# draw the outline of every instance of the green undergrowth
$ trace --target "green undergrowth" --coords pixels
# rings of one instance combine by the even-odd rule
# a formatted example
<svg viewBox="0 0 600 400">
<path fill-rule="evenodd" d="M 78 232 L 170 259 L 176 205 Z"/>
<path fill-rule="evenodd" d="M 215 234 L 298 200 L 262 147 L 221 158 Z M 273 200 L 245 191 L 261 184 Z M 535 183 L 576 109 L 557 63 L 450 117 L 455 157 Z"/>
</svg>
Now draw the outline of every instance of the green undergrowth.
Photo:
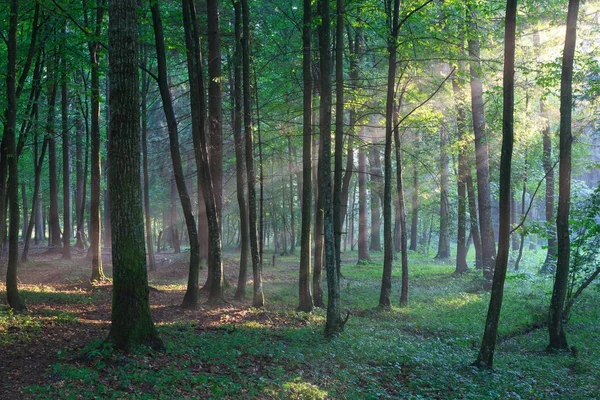
<svg viewBox="0 0 600 400">
<path fill-rule="evenodd" d="M 297 301 L 297 260 L 291 256 L 278 258 L 277 273 L 264 284 L 268 307 L 263 310 L 247 309 L 247 318 L 235 325 L 203 326 L 195 321 L 162 324 L 157 328 L 166 345 L 165 353 L 155 353 L 143 348 L 132 354 L 122 354 L 101 343 L 92 343 L 85 359 L 68 350 L 61 354 L 62 361 L 53 367 L 47 385 L 30 387 L 27 393 L 35 399 L 78 398 L 179 399 L 189 398 L 238 399 L 266 398 L 279 399 L 516 399 L 595 398 L 600 391 L 600 310 L 597 306 L 600 295 L 597 286 L 590 288 L 578 303 L 566 327 L 569 344 L 577 347 L 577 356 L 567 353 L 552 355 L 546 354 L 547 332 L 544 326 L 553 277 L 537 275 L 537 265 L 524 265 L 520 272 L 508 271 L 494 371 L 482 371 L 470 365 L 477 356 L 490 294 L 483 289 L 479 270 L 455 277 L 452 263 L 440 263 L 418 254 L 411 254 L 409 305 L 402 308 L 398 305 L 400 277 L 400 261 L 394 263 L 394 308 L 384 311 L 377 308 L 381 269 L 381 254 L 372 255 L 372 260 L 358 265 L 351 261 L 356 253 L 346 253 L 342 281 L 342 307 L 352 312 L 343 333 L 330 341 L 323 338 L 324 309 L 302 314 L 294 311 Z M 7 318 L 6 311 L 1 311 L 0 318 Z"/>
</svg>

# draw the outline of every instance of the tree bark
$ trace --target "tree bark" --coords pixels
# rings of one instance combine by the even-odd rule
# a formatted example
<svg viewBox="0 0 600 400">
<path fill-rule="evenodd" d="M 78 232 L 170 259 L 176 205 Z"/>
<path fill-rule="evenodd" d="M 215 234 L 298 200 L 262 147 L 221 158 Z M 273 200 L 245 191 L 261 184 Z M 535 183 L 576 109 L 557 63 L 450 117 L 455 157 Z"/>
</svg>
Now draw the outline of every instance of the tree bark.
<svg viewBox="0 0 600 400">
<path fill-rule="evenodd" d="M 339 277 L 336 266 L 336 250 L 334 232 L 335 228 L 332 195 L 332 180 L 330 167 L 331 159 L 331 97 L 332 93 L 331 82 L 331 68 L 330 39 L 331 28 L 330 13 L 330 0 L 320 0 L 318 4 L 321 21 L 319 28 L 320 84 L 320 101 L 319 124 L 323 152 L 322 153 L 323 177 L 322 194 L 323 198 L 325 265 L 327 277 L 328 294 L 327 315 L 325 329 L 325 335 L 329 337 L 338 334 L 343 328 L 343 322 L 340 311 L 340 298 Z"/>
<path fill-rule="evenodd" d="M 259 231 L 257 224 L 256 174 L 254 166 L 252 120 L 251 116 L 250 65 L 250 55 L 249 36 L 250 32 L 249 21 L 249 8 L 247 0 L 242 0 L 242 22 L 243 28 L 241 44 L 242 44 L 242 67 L 243 92 L 244 114 L 244 122 L 246 145 L 246 167 L 248 179 L 249 224 L 251 255 L 253 268 L 253 307 L 264 307 L 264 297 L 262 283 L 262 264 Z"/>
<path fill-rule="evenodd" d="M 157 269 L 154 250 L 151 221 L 152 217 L 150 205 L 149 182 L 148 153 L 148 142 L 147 138 L 148 128 L 148 116 L 147 97 L 149 89 L 149 79 L 147 75 L 144 71 L 147 65 L 147 52 L 146 47 L 142 45 L 141 48 L 142 53 L 141 62 L 144 67 L 142 70 L 141 95 L 141 135 L 143 179 L 143 194 L 144 204 L 145 224 L 146 246 L 148 267 L 149 271 L 154 271 Z"/>
<path fill-rule="evenodd" d="M 200 262 L 199 248 L 196 223 L 192 211 L 191 201 L 186 186 L 179 147 L 178 128 L 168 84 L 164 36 L 160 14 L 159 2 L 151 2 L 151 9 L 157 58 L 159 87 L 168 128 L 171 156 L 176 184 L 191 245 L 187 288 L 182 304 L 183 308 L 193 308 L 197 306 L 198 300 L 198 285 Z"/>
<path fill-rule="evenodd" d="M 100 0 L 95 7 L 96 15 L 93 23 L 95 40 L 90 40 L 88 45 L 91 69 L 91 83 L 90 87 L 91 95 L 91 127 L 90 131 L 91 143 L 91 162 L 90 227 L 89 231 L 90 245 L 88 252 L 91 256 L 92 266 L 91 280 L 93 281 L 106 279 L 102 268 L 101 245 L 101 224 L 100 203 L 101 189 L 100 185 L 101 181 L 101 146 L 99 121 L 100 117 L 99 67 L 99 52 L 100 44 L 98 40 L 100 36 L 104 11 L 106 4 L 106 0 Z M 87 9 L 84 13 L 86 26 L 90 26 L 88 22 Z"/>
<path fill-rule="evenodd" d="M 464 87 L 461 85 L 460 78 L 455 74 L 452 80 L 455 107 L 457 115 L 457 125 L 459 146 L 458 153 L 458 166 L 457 189 L 458 198 L 457 217 L 457 246 L 456 265 L 455 274 L 462 274 L 468 270 L 466 258 L 468 249 L 466 237 L 467 225 L 467 181 L 469 172 L 466 143 L 462 142 L 466 139 L 467 127 L 467 120 L 466 116 Z"/>
<path fill-rule="evenodd" d="M 444 260 L 450 258 L 450 250 L 449 213 L 448 194 L 449 196 L 449 157 L 447 149 L 449 140 L 446 128 L 442 126 L 440 130 L 440 216 L 439 236 L 438 245 L 438 250 L 435 259 Z"/>
<path fill-rule="evenodd" d="M 382 188 L 383 178 L 381 166 L 380 153 L 377 143 L 373 142 L 370 151 L 370 169 L 371 191 L 371 229 L 369 250 L 376 251 L 381 251 L 381 237 L 380 233 L 381 225 L 381 210 Z"/>
<path fill-rule="evenodd" d="M 410 250 L 416 251 L 418 244 L 418 233 L 419 211 L 419 192 L 418 169 L 418 162 L 415 158 L 412 163 L 413 168 L 412 171 L 412 187 L 413 187 L 411 203 L 411 233 Z"/>
<path fill-rule="evenodd" d="M 335 269 L 339 279 L 341 276 L 341 234 L 343 225 L 342 202 L 342 176 L 343 154 L 344 105 L 344 89 L 343 66 L 344 40 L 343 36 L 344 24 L 344 0 L 336 0 L 336 12 L 335 69 L 336 91 L 335 120 L 335 132 L 334 141 L 335 145 L 334 158 L 333 197 L 333 222 L 335 249 Z"/>
<path fill-rule="evenodd" d="M 505 24 L 504 52 L 503 91 L 503 114 L 502 145 L 500 167 L 499 207 L 500 207 L 498 255 L 495 262 L 492 290 L 484 332 L 479 354 L 475 365 L 481 368 L 492 368 L 503 296 L 504 285 L 507 269 L 510 245 L 510 204 L 511 182 L 511 168 L 514 137 L 514 85 L 517 0 L 507 0 Z"/>
<path fill-rule="evenodd" d="M 378 307 L 391 308 L 392 267 L 394 251 L 392 232 L 392 155 L 392 144 L 397 126 L 394 121 L 395 88 L 397 64 L 397 48 L 398 32 L 399 28 L 398 24 L 400 0 L 393 0 L 393 9 L 391 7 L 392 3 L 390 0 L 387 6 L 388 14 L 387 22 L 390 35 L 387 43 L 388 57 L 388 67 L 385 124 L 384 177 L 383 213 L 384 223 L 384 254 L 382 280 Z M 374 152 L 375 166 L 379 157 L 378 153 Z M 372 236 L 371 249 L 373 249 L 373 241 L 375 237 L 372 230 Z M 397 165 L 398 172 L 401 168 L 401 165 Z M 400 145 L 398 139 L 397 146 Z"/>
<path fill-rule="evenodd" d="M 496 251 L 495 239 L 492 222 L 491 211 L 491 199 L 489 169 L 487 136 L 485 130 L 485 123 L 483 93 L 483 88 L 480 73 L 480 42 L 476 35 L 468 39 L 468 45 L 470 60 L 470 80 L 473 122 L 473 126 L 475 138 L 475 156 L 476 160 L 478 208 L 480 233 L 483 274 L 488 280 L 492 280 Z M 479 30 L 476 20 L 476 15 L 472 3 L 468 2 L 467 20 L 469 20 L 471 30 L 476 34 Z"/>
<path fill-rule="evenodd" d="M 16 146 L 16 128 L 17 106 L 16 83 L 17 55 L 18 2 L 17 0 L 10 0 L 9 28 L 7 42 L 7 62 L 6 85 L 7 102 L 5 116 L 5 126 L 3 142 L 5 143 L 9 174 L 7 188 L 9 211 L 9 249 L 6 282 L 6 293 L 8 303 L 11 309 L 20 312 L 27 309 L 18 292 L 17 272 L 19 261 L 19 247 L 18 238 L 20 221 L 18 198 L 18 164 Z"/>
<path fill-rule="evenodd" d="M 303 0 L 303 26 L 302 30 L 303 44 L 303 157 L 302 180 L 301 227 L 301 240 L 299 282 L 299 301 L 298 310 L 308 312 L 313 309 L 313 301 L 311 287 L 311 257 L 312 191 L 313 187 L 312 182 L 312 92 L 311 35 L 312 14 L 311 5 L 311 0 Z"/>
<path fill-rule="evenodd" d="M 236 166 L 236 179 L 237 197 L 239 212 L 240 260 L 238 282 L 234 298 L 237 300 L 244 300 L 246 295 L 249 250 L 248 203 L 246 197 L 246 188 L 244 187 L 247 179 L 245 168 L 244 151 L 244 138 L 242 130 L 242 50 L 241 46 L 242 34 L 242 15 L 241 4 L 239 0 L 232 0 L 235 14 L 234 26 L 235 38 L 235 50 L 233 64 L 234 73 L 233 86 L 232 86 L 234 106 L 233 119 L 233 132 L 235 144 Z"/>
<path fill-rule="evenodd" d="M 164 345 L 158 336 L 153 324 L 150 311 L 145 249 L 140 174 L 140 135 L 137 42 L 137 0 L 110 1 L 109 15 L 109 42 L 110 48 L 109 77 L 113 91 L 110 101 L 111 138 L 109 142 L 108 157 L 111 167 L 109 171 L 109 184 L 112 188 L 111 193 L 111 219 L 113 239 L 112 253 L 113 265 L 113 302 L 111 318 L 111 326 L 108 339 L 116 348 L 128 351 L 140 345 L 147 345 L 157 349 L 163 349 Z"/>
<path fill-rule="evenodd" d="M 559 195 L 556 221 L 557 237 L 557 255 L 556 272 L 549 312 L 549 343 L 547 350 L 552 351 L 569 349 L 563 325 L 563 310 L 566 294 L 569 274 L 570 252 L 569 221 L 571 185 L 571 150 L 573 138 L 572 133 L 572 86 L 574 55 L 577 31 L 577 21 L 579 6 L 579 0 L 569 0 L 565 44 L 563 53 L 561 83 L 560 108 L 560 140 Z"/>
<path fill-rule="evenodd" d="M 358 262 L 369 260 L 370 258 L 368 242 L 368 229 L 367 206 L 366 178 L 367 174 L 366 165 L 366 154 L 364 150 L 364 146 L 360 146 L 358 152 L 358 175 L 359 197 L 359 216 L 358 239 Z M 364 137 L 364 126 L 362 130 Z"/>
<path fill-rule="evenodd" d="M 49 158 L 48 163 L 49 185 L 49 195 L 50 199 L 49 220 L 50 236 L 49 243 L 50 247 L 61 247 L 61 237 L 59 216 L 58 207 L 58 175 L 56 149 L 55 114 L 55 104 L 57 88 L 58 83 L 56 73 L 57 52 L 55 51 L 48 63 L 48 75 L 49 85 L 47 122 L 46 129 L 47 134 Z"/>
<path fill-rule="evenodd" d="M 67 65 L 66 56 L 62 56 L 61 62 L 63 75 L 61 85 L 61 111 L 62 133 L 62 156 L 63 178 L 63 250 L 62 259 L 71 260 L 71 214 L 71 205 L 70 170 L 70 144 L 68 122 L 69 105 L 67 79 Z"/>
</svg>

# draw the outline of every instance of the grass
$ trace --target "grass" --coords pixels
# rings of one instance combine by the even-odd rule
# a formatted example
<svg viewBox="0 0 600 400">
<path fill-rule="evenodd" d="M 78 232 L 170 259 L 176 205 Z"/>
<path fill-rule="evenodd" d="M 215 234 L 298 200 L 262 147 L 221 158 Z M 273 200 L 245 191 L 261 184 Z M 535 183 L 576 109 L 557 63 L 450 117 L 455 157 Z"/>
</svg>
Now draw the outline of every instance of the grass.
<svg viewBox="0 0 600 400">
<path fill-rule="evenodd" d="M 276 270 L 266 271 L 265 293 L 268 306 L 262 310 L 243 307 L 244 319 L 207 326 L 193 319 L 159 323 L 158 330 L 167 347 L 165 353 L 154 353 L 144 348 L 132 354 L 118 353 L 98 342 L 88 345 L 88 358 L 80 359 L 81 352 L 67 348 L 60 350 L 60 361 L 53 366 L 44 385 L 31 386 L 26 389 L 27 396 L 38 399 L 79 398 L 183 399 L 188 398 L 357 399 L 580 399 L 595 398 L 600 391 L 600 315 L 598 286 L 589 289 L 577 305 L 566 328 L 569 343 L 578 347 L 578 358 L 566 353 L 550 355 L 544 352 L 547 341 L 547 331 L 539 328 L 545 321 L 553 277 L 538 276 L 536 263 L 523 262 L 521 271 L 508 273 L 494 371 L 481 371 L 469 365 L 477 356 L 490 294 L 480 289 L 479 271 L 472 271 L 457 278 L 452 263 L 435 263 L 423 255 L 411 254 L 409 306 L 383 311 L 376 309 L 381 275 L 381 254 L 374 254 L 373 261 L 357 265 L 349 261 L 343 266 L 342 303 L 352 314 L 342 334 L 329 342 L 323 338 L 324 309 L 302 314 L 294 311 L 297 301 L 297 258 L 279 256 Z M 92 304 L 106 300 L 105 294 L 57 293 L 39 290 L 27 293 L 27 302 Z M 12 340 L 8 327 L 35 333 L 37 321 L 29 315 L 17 316 L 0 309 L 0 337 Z M 163 291 L 180 290 L 182 282 L 163 281 L 151 284 Z M 68 313 L 48 315 L 66 325 L 76 323 Z M 393 270 L 395 295 L 399 298 L 399 264 Z M 345 260 L 356 259 L 354 253 L 345 253 Z M 539 257 L 538 253 L 528 252 L 528 259 Z"/>
</svg>

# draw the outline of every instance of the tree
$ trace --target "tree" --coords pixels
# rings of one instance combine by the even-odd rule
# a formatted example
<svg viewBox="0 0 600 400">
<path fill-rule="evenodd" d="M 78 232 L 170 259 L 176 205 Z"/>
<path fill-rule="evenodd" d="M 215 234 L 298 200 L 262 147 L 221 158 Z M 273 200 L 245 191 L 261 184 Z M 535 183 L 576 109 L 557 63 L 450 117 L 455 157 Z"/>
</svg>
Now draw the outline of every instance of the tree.
<svg viewBox="0 0 600 400">
<path fill-rule="evenodd" d="M 248 203 L 246 197 L 246 190 L 245 185 L 246 179 L 244 153 L 244 138 L 242 130 L 242 53 L 241 45 L 242 25 L 242 15 L 241 4 L 239 0 L 232 0 L 234 8 L 234 20 L 235 50 L 233 64 L 234 73 L 232 86 L 234 107 L 233 116 L 233 131 L 235 144 L 236 166 L 236 185 L 240 224 L 239 222 L 240 236 L 240 261 L 238 283 L 235 295 L 235 300 L 243 300 L 245 296 L 247 280 L 247 273 L 249 250 Z"/>
<path fill-rule="evenodd" d="M 471 0 L 467 4 L 467 18 L 470 23 L 471 35 L 468 40 L 468 46 L 470 61 L 472 116 L 473 126 L 475 137 L 475 150 L 477 181 L 477 188 L 480 236 L 482 247 L 482 263 L 484 275 L 488 280 L 492 280 L 494 261 L 496 255 L 495 242 L 491 213 L 491 198 L 487 139 L 485 129 L 485 118 L 484 113 L 483 90 L 480 74 L 480 41 L 477 35 L 479 31 L 476 20 L 476 13 Z"/>
<path fill-rule="evenodd" d="M 512 156 L 514 137 L 514 83 L 517 0 L 507 0 L 505 24 L 504 49 L 503 94 L 503 108 L 502 145 L 500 171 L 500 198 L 499 202 L 500 214 L 499 240 L 498 253 L 495 264 L 491 295 L 484 333 L 478 357 L 475 363 L 477 367 L 492 368 L 499 321 L 510 246 L 510 204 Z"/>
<path fill-rule="evenodd" d="M 384 218 L 384 258 L 382 280 L 379 302 L 379 307 L 387 308 L 391 308 L 392 265 L 394 251 L 392 233 L 391 187 L 392 183 L 392 141 L 394 137 L 394 130 L 398 128 L 394 123 L 394 113 L 397 61 L 397 54 L 399 26 L 399 12 L 400 0 L 393 0 L 393 8 L 391 0 L 388 0 L 386 8 L 388 10 L 387 21 L 390 33 L 388 41 L 388 67 L 386 109 L 385 142 L 384 158 L 385 162 L 384 179 L 384 208 L 383 212 Z"/>
<path fill-rule="evenodd" d="M 140 175 L 140 135 L 137 42 L 137 0 L 132 0 L 110 1 L 109 10 L 109 44 L 110 48 L 109 75 L 112 91 L 110 99 L 111 138 L 108 156 L 111 166 L 109 174 L 109 183 L 111 190 L 112 257 L 113 261 L 113 300 L 110 331 L 108 339 L 116 348 L 128 351 L 140 345 L 147 345 L 159 350 L 164 347 L 155 330 L 150 313 L 148 284 L 147 277 Z"/>
<path fill-rule="evenodd" d="M 333 197 L 333 215 L 335 250 L 335 267 L 339 278 L 341 275 L 341 239 L 343 223 L 342 206 L 342 174 L 343 152 L 344 109 L 344 89 L 343 66 L 344 40 L 344 0 L 336 0 L 336 28 L 335 69 L 336 91 L 335 120 L 335 136 Z M 344 210 L 346 206 L 344 203 Z"/>
<path fill-rule="evenodd" d="M 321 22 L 319 29 L 320 94 L 319 125 L 322 147 L 323 183 L 321 187 L 323 194 L 325 265 L 327 277 L 328 294 L 327 315 L 325 330 L 325 336 L 331 336 L 336 335 L 343 329 L 344 323 L 341 317 L 340 308 L 340 299 L 339 276 L 336 266 L 333 210 L 332 193 L 332 184 L 331 171 L 329 167 L 331 160 L 331 97 L 332 93 L 331 82 L 331 65 L 330 44 L 331 24 L 329 0 L 319 0 L 318 5 Z"/>
<path fill-rule="evenodd" d="M 311 0 L 304 0 L 302 33 L 303 41 L 303 161 L 302 178 L 301 235 L 300 268 L 299 275 L 299 310 L 308 312 L 312 310 L 313 304 L 311 289 L 311 252 L 312 180 L 312 88 L 311 51 L 311 24 L 312 17 Z"/>
<path fill-rule="evenodd" d="M 547 350 L 552 351 L 569 349 L 563 325 L 563 309 L 566 295 L 570 264 L 570 248 L 569 221 L 571 190 L 571 151 L 573 138 L 571 132 L 573 96 L 572 91 L 573 70 L 574 56 L 577 32 L 577 21 L 579 6 L 579 0 L 569 0 L 565 41 L 562 63 L 560 106 L 559 189 L 558 207 L 556 219 L 557 245 L 557 257 L 556 270 L 549 312 L 549 343 Z"/>
<path fill-rule="evenodd" d="M 221 248 L 221 234 L 219 213 L 215 195 L 212 184 L 212 170 L 209 164 L 207 141 L 205 135 L 205 119 L 206 105 L 204 101 L 204 90 L 202 60 L 199 37 L 199 32 L 194 4 L 188 0 L 188 3 L 183 3 L 184 17 L 184 27 L 186 39 L 188 68 L 188 74 L 190 78 L 190 102 L 192 117 L 192 133 L 196 166 L 198 173 L 198 187 L 202 189 L 209 234 L 209 263 L 210 279 L 209 302 L 214 303 L 222 300 L 223 294 L 223 272 Z M 185 219 L 187 220 L 191 215 L 191 207 Z M 188 234 L 192 231 L 188 225 Z M 198 250 L 198 262 L 201 254 Z M 193 276 L 195 280 L 197 283 L 197 276 Z M 193 274 L 198 274 L 196 269 Z M 190 296 L 196 295 L 190 292 Z"/>
<path fill-rule="evenodd" d="M 7 103 L 5 115 L 5 128 L 4 137 L 8 162 L 9 177 L 7 188 L 9 211 L 9 248 L 6 285 L 7 299 L 10 307 L 18 312 L 23 311 L 26 307 L 19 294 L 17 283 L 17 271 L 19 263 L 18 255 L 19 249 L 18 245 L 19 223 L 19 215 L 18 192 L 19 188 L 18 177 L 18 164 L 16 146 L 16 128 L 17 106 L 16 83 L 17 57 L 18 0 L 11 0 L 10 4 L 9 27 L 7 42 L 8 63 L 7 64 L 6 83 Z"/>
<path fill-rule="evenodd" d="M 145 70 L 147 66 L 147 55 L 146 46 L 142 45 L 141 50 L 142 54 L 141 61 L 143 68 L 141 87 L 141 137 L 142 153 L 143 193 L 145 221 L 146 244 L 148 263 L 148 268 L 151 272 L 156 270 L 156 262 L 154 254 L 154 248 L 152 236 L 150 200 L 148 161 L 148 142 L 147 138 L 148 132 L 148 112 L 147 97 L 149 90 L 149 77 Z"/>
<path fill-rule="evenodd" d="M 68 122 L 69 104 L 67 78 L 67 64 L 66 57 L 63 53 L 61 60 L 61 66 L 63 75 L 61 78 L 61 116 L 62 138 L 63 196 L 63 236 L 62 241 L 63 251 L 62 258 L 66 260 L 71 260 L 71 202 L 70 167 L 70 143 Z M 63 33 L 66 34 L 66 23 L 63 29 Z"/>
<path fill-rule="evenodd" d="M 179 146 L 178 126 L 168 83 L 167 72 L 165 43 L 159 4 L 155 2 L 150 2 L 154 33 L 158 68 L 158 83 L 166 119 L 169 136 L 170 150 L 174 177 L 181 204 L 190 241 L 190 257 L 187 290 L 182 303 L 182 307 L 191 308 L 196 307 L 198 302 L 198 284 L 200 261 L 199 244 L 196 223 L 192 211 L 191 201 L 186 185 Z"/>
<path fill-rule="evenodd" d="M 91 70 L 90 90 L 91 96 L 91 126 L 90 130 L 91 144 L 91 153 L 90 230 L 89 234 L 90 242 L 90 246 L 88 252 L 88 257 L 91 257 L 92 265 L 92 271 L 91 280 L 93 281 L 106 279 L 105 278 L 102 266 L 101 247 L 101 226 L 100 203 L 101 189 L 100 185 L 101 181 L 101 150 L 100 127 L 100 80 L 99 82 L 100 73 L 99 69 L 100 65 L 99 55 L 100 45 L 99 39 L 101 31 L 104 12 L 106 5 L 106 0 L 99 0 L 96 5 L 95 12 L 95 17 L 92 25 L 88 16 L 87 1 L 84 1 L 84 22 L 86 27 L 93 27 L 93 33 L 88 42 L 88 47 Z"/>
<path fill-rule="evenodd" d="M 262 261 L 260 251 L 261 247 L 257 222 L 256 179 L 254 164 L 253 149 L 252 115 L 250 105 L 251 101 L 250 82 L 250 55 L 249 36 L 250 32 L 249 25 L 249 8 L 247 0 L 242 0 L 242 23 L 243 29 L 241 42 L 242 52 L 242 66 L 243 94 L 244 123 L 246 146 L 246 167 L 248 179 L 249 224 L 250 238 L 251 256 L 253 268 L 253 307 L 264 307 L 264 297 L 262 285 Z"/>
</svg>

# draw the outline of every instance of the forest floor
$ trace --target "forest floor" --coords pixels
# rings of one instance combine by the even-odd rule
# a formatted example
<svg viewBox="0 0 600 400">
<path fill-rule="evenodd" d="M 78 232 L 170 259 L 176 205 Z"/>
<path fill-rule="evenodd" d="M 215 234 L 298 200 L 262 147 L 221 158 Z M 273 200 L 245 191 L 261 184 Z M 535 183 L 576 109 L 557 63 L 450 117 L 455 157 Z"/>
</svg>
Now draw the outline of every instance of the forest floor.
<svg viewBox="0 0 600 400">
<path fill-rule="evenodd" d="M 254 309 L 247 302 L 232 302 L 234 286 L 226 289 L 227 302 L 217 306 L 206 306 L 206 294 L 201 293 L 201 306 L 194 311 L 179 308 L 185 290 L 188 254 L 158 253 L 158 270 L 149 273 L 152 314 L 167 351 L 158 353 L 145 349 L 129 354 L 118 353 L 103 343 L 110 326 L 111 283 L 89 284 L 90 266 L 83 253 L 75 253 L 71 261 L 60 260 L 60 255 L 37 248 L 31 253 L 30 262 L 19 267 L 20 289 L 28 309 L 24 314 L 14 314 L 5 306 L 0 306 L 0 399 L 112 398 L 169 399 L 190 398 L 373 399 L 377 398 L 408 399 L 534 399 L 557 398 L 574 399 L 597 398 L 600 391 L 600 314 L 598 285 L 589 289 L 575 308 L 566 330 L 570 344 L 577 347 L 578 355 L 544 353 L 548 335 L 544 326 L 553 277 L 536 275 L 542 252 L 529 252 L 520 272 L 509 272 L 493 371 L 481 371 L 469 365 L 476 357 L 489 300 L 478 271 L 454 277 L 452 262 L 442 263 L 418 253 L 411 254 L 410 306 L 384 311 L 376 308 L 379 291 L 382 254 L 372 253 L 372 262 L 356 264 L 356 252 L 344 253 L 341 305 L 352 313 L 343 333 L 330 341 L 323 337 L 325 310 L 317 309 L 311 313 L 296 312 L 298 256 L 277 256 L 275 268 L 269 253 L 264 270 L 265 309 Z M 228 284 L 237 283 L 237 255 L 232 251 L 225 255 L 225 274 Z M 111 277 L 110 252 L 103 253 L 104 272 Z M 394 264 L 394 292 L 398 298 L 399 265 Z M 6 295 L 2 284 L 0 303 L 6 304 Z M 0 272 L 4 278 L 6 260 L 1 260 Z M 206 278 L 206 269 L 201 270 L 201 284 Z"/>
</svg>

